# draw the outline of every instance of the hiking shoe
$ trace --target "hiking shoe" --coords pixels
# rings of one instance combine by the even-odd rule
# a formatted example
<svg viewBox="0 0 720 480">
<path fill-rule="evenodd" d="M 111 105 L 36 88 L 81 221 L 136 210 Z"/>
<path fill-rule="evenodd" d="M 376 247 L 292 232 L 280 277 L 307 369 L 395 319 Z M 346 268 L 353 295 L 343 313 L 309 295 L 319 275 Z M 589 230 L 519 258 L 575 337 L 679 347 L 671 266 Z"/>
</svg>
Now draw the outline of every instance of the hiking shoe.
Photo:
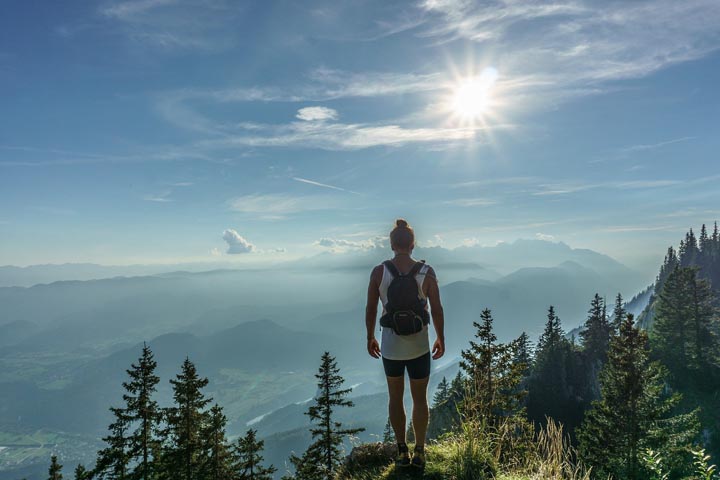
<svg viewBox="0 0 720 480">
<path fill-rule="evenodd" d="M 411 464 L 411 460 L 409 454 L 408 446 L 405 444 L 398 444 L 398 454 L 395 461 L 396 466 L 401 467 L 407 467 Z"/>
<path fill-rule="evenodd" d="M 424 468 L 426 464 L 426 458 L 425 454 L 424 447 L 418 447 L 416 446 L 413 453 L 412 462 L 412 466 L 419 468 Z"/>
</svg>

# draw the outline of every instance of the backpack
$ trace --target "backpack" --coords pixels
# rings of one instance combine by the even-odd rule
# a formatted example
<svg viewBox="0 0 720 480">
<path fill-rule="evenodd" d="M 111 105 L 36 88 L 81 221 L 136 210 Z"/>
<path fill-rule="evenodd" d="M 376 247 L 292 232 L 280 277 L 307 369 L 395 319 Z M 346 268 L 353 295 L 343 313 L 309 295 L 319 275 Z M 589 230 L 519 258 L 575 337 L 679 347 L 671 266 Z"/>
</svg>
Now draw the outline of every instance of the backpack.
<svg viewBox="0 0 720 480">
<path fill-rule="evenodd" d="M 380 325 L 385 328 L 390 328 L 398 335 L 409 335 L 418 333 L 430 322 L 429 314 L 425 307 L 426 301 L 420 298 L 420 294 L 417 282 L 415 278 L 424 265 L 424 260 L 416 263 L 408 273 L 404 274 L 400 273 L 392 261 L 388 260 L 383 263 L 393 276 L 387 291 L 387 302 L 385 306 L 386 314 L 381 317 Z"/>
</svg>

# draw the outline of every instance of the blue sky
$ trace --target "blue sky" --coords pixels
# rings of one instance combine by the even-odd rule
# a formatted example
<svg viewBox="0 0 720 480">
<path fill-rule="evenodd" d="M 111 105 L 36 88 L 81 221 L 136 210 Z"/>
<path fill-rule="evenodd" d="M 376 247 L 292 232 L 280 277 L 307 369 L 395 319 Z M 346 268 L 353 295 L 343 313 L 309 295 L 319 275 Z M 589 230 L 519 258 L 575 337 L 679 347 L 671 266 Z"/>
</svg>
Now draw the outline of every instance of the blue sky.
<svg viewBox="0 0 720 480">
<path fill-rule="evenodd" d="M 202 261 L 256 262 L 372 246 L 399 215 L 416 225 L 421 245 L 491 244 L 522 238 L 544 238 L 601 251 L 637 268 L 650 268 L 687 229 L 720 218 L 720 92 L 720 4 L 715 0 L 603 2 L 549 2 L 434 0 L 411 2 L 359 1 L 299 2 L 288 1 L 158 0 L 31 2 L 8 0 L 0 8 L 0 265 L 89 261 L 103 263 Z M 468 117 L 457 91 L 471 79 L 487 77 L 492 73 L 481 108 Z"/>
</svg>

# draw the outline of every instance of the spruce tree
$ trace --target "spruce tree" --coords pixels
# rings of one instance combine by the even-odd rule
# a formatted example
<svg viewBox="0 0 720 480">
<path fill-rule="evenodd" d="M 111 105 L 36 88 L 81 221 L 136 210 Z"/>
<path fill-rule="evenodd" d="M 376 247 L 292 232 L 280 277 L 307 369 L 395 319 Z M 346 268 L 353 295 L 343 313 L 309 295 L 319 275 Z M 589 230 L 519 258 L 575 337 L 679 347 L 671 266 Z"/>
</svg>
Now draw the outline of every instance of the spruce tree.
<svg viewBox="0 0 720 480">
<path fill-rule="evenodd" d="M 56 455 L 51 455 L 51 463 L 49 469 L 49 475 L 48 480 L 62 480 L 63 476 L 61 472 L 62 466 L 58 461 Z"/>
<path fill-rule="evenodd" d="M 513 363 L 518 364 L 523 377 L 528 375 L 532 366 L 533 359 L 532 356 L 532 347 L 531 342 L 527 333 L 523 331 L 514 343 L 515 349 L 513 359 Z"/>
<path fill-rule="evenodd" d="M 393 428 L 389 417 L 388 417 L 383 433 L 383 443 L 394 443 L 396 440 Z"/>
<path fill-rule="evenodd" d="M 205 455 L 206 459 L 204 471 L 206 480 L 230 480 L 233 478 L 232 471 L 232 454 L 226 438 L 225 431 L 227 420 L 221 407 L 216 404 L 210 409 L 207 424 L 204 429 L 203 434 L 205 446 Z"/>
<path fill-rule="evenodd" d="M 449 398 L 450 392 L 450 387 L 449 383 L 445 377 L 443 377 L 439 384 L 435 393 L 433 397 L 433 406 L 437 405 L 444 402 Z"/>
<path fill-rule="evenodd" d="M 198 480 L 201 476 L 205 461 L 203 433 L 204 427 L 208 422 L 208 413 L 205 409 L 212 399 L 205 397 L 201 390 L 208 385 L 208 380 L 199 376 L 195 366 L 187 357 L 182 366 L 181 373 L 170 381 L 173 389 L 174 405 L 165 411 L 167 444 L 164 454 L 163 462 L 164 474 L 174 480 Z"/>
<path fill-rule="evenodd" d="M 613 317 L 612 329 L 614 334 L 618 334 L 622 323 L 627 313 L 625 307 L 622 295 L 619 292 L 616 297 L 614 310 L 612 319 Z"/>
<path fill-rule="evenodd" d="M 335 359 L 329 352 L 324 352 L 319 370 L 315 376 L 318 381 L 318 392 L 315 399 L 315 403 L 311 405 L 306 413 L 314 425 L 310 430 L 314 441 L 300 458 L 294 456 L 290 458 L 296 469 L 296 478 L 304 480 L 332 480 L 342 459 L 342 445 L 344 437 L 362 432 L 365 428 L 343 428 L 342 424 L 333 418 L 336 407 L 353 407 L 353 402 L 344 398 L 350 393 L 352 389 L 342 389 L 343 380 Z"/>
<path fill-rule="evenodd" d="M 680 400 L 679 394 L 671 395 L 666 394 L 665 382 L 666 370 L 659 363 L 650 361 L 647 334 L 634 326 L 633 315 L 627 315 L 621 326 L 619 335 L 611 340 L 607 361 L 600 374 L 601 398 L 593 402 L 592 408 L 586 415 L 578 435 L 581 459 L 592 468 L 599 479 L 609 476 L 630 480 L 644 480 L 650 477 L 641 455 L 648 448 L 662 452 L 665 459 L 677 454 L 677 448 L 690 442 L 697 431 L 697 417 L 695 412 L 685 415 L 670 417 L 671 412 Z"/>
<path fill-rule="evenodd" d="M 153 353 L 147 344 L 143 344 L 142 353 L 137 363 L 132 364 L 127 373 L 130 379 L 122 384 L 126 392 L 123 396 L 126 406 L 125 413 L 130 421 L 138 427 L 129 435 L 129 444 L 130 454 L 136 465 L 130 477 L 137 480 L 149 480 L 153 478 L 151 453 L 157 450 L 158 442 L 156 435 L 162 416 L 161 411 L 156 401 L 152 398 L 160 378 L 154 374 L 157 366 Z"/>
<path fill-rule="evenodd" d="M 239 438 L 235 450 L 235 464 L 234 469 L 236 473 L 235 480 L 272 480 L 273 475 L 276 471 L 275 466 L 264 467 L 262 452 L 264 448 L 264 441 L 257 439 L 257 431 L 249 428 L 244 437 Z"/>
<path fill-rule="evenodd" d="M 522 376 L 523 365 L 515 364 L 513 358 L 516 348 L 514 344 L 504 344 L 497 342 L 497 338 L 493 331 L 493 319 L 490 309 L 484 309 L 479 322 L 472 322 L 476 329 L 475 337 L 478 341 L 470 340 L 470 349 L 462 351 L 461 367 L 468 377 L 468 391 L 463 404 L 464 414 L 472 418 L 487 420 L 490 425 L 497 424 L 501 418 L 514 415 L 522 409 L 521 403 L 526 392 L 518 389 Z"/>
<path fill-rule="evenodd" d="M 580 334 L 582 341 L 584 350 L 591 364 L 596 363 L 602 364 L 606 359 L 608 344 L 610 338 L 611 328 L 605 313 L 605 301 L 596 293 L 591 302 L 591 306 L 588 312 L 588 317 Z"/>
<path fill-rule="evenodd" d="M 90 480 L 91 476 L 91 472 L 86 469 L 83 464 L 78 464 L 75 469 L 74 472 L 74 479 L 77 480 Z"/>
<path fill-rule="evenodd" d="M 581 389 L 571 379 L 571 367 L 578 363 L 582 363 L 582 358 L 576 354 L 562 327 L 560 319 L 556 314 L 554 307 L 550 305 L 544 329 L 537 343 L 532 373 L 527 383 L 528 387 L 527 408 L 529 418 L 540 425 L 545 423 L 546 417 L 550 417 L 564 424 L 568 431 L 572 432 L 577 424 L 582 412 L 582 407 L 575 398 Z"/>
<path fill-rule="evenodd" d="M 708 282 L 698 277 L 697 267 L 676 267 L 668 277 L 659 298 L 651 334 L 654 352 L 669 369 L 676 384 L 685 384 L 689 379 L 708 374 L 715 370 L 718 352 L 718 342 L 715 333 L 715 311 L 713 304 L 716 300 Z"/>
<path fill-rule="evenodd" d="M 131 459 L 131 455 L 129 447 L 129 431 L 131 419 L 127 414 L 126 410 L 122 408 L 110 408 L 115 420 L 108 426 L 109 434 L 102 439 L 107 446 L 99 451 L 94 472 L 95 476 L 101 479 L 114 480 L 124 480 L 129 479 L 129 467 Z"/>
</svg>

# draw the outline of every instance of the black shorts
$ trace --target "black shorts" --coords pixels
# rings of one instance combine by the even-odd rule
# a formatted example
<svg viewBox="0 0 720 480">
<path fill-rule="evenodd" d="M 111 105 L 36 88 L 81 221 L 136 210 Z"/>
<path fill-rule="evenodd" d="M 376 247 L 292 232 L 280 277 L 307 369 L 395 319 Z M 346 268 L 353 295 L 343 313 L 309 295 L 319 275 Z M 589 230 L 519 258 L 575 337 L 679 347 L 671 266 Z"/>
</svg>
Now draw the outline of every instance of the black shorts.
<svg viewBox="0 0 720 480">
<path fill-rule="evenodd" d="M 402 377 L 406 368 L 407 368 L 409 378 L 417 380 L 424 379 L 429 376 L 431 369 L 431 357 L 430 352 L 414 359 L 408 360 L 393 360 L 383 357 L 382 359 L 386 377 Z"/>
</svg>

